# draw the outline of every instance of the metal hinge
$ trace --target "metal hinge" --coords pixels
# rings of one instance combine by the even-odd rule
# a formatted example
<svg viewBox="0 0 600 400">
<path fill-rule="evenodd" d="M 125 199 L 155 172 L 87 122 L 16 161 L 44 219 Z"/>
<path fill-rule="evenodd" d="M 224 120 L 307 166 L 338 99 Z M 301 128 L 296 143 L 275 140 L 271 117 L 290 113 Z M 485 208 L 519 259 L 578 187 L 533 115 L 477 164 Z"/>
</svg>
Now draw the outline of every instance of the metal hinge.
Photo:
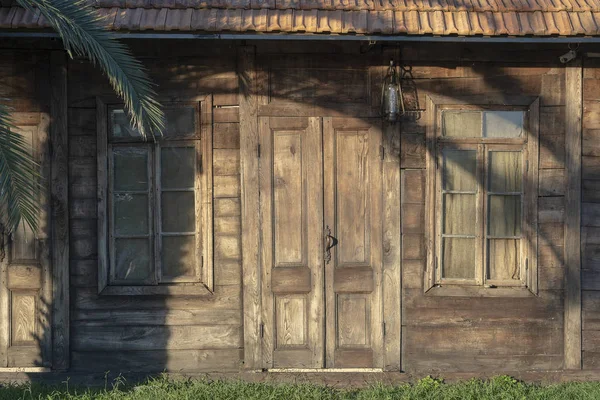
<svg viewBox="0 0 600 400">
<path fill-rule="evenodd" d="M 526 160 L 526 170 L 528 173 L 529 169 L 529 160 Z"/>
<path fill-rule="evenodd" d="M 259 143 L 257 146 L 257 157 L 260 158 L 261 156 L 261 147 Z"/>
<path fill-rule="evenodd" d="M 383 325 L 383 335 L 385 338 L 386 334 L 386 323 L 384 320 Z"/>
<path fill-rule="evenodd" d="M 381 145 L 380 148 L 380 156 L 381 160 L 384 160 L 385 156 L 385 149 L 383 145 Z"/>
<path fill-rule="evenodd" d="M 264 323 L 261 323 L 260 326 L 260 337 L 263 338 L 264 336 Z"/>
</svg>

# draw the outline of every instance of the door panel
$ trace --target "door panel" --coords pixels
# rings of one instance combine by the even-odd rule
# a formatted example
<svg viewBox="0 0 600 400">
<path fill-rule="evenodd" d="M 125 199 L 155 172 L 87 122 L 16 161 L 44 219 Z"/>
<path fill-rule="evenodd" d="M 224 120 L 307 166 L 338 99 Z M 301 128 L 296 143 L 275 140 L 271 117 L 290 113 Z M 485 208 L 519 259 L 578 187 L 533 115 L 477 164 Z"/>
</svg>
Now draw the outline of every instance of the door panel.
<svg viewBox="0 0 600 400">
<path fill-rule="evenodd" d="M 322 171 L 321 122 L 319 118 L 261 117 L 259 121 L 261 154 L 260 173 L 262 245 L 261 249 L 263 304 L 263 368 L 323 368 L 324 340 L 323 312 L 322 223 Z"/>
<path fill-rule="evenodd" d="M 326 293 L 327 353 L 326 364 L 328 368 L 383 367 L 382 346 L 383 340 L 381 286 L 382 252 L 382 186 L 382 164 L 380 156 L 381 133 L 378 120 L 324 118 L 324 212 L 326 229 L 330 229 L 334 238 L 330 261 L 325 266 Z"/>
<path fill-rule="evenodd" d="M 48 213 L 45 205 L 39 219 L 39 227 L 37 232 L 33 232 L 28 226 L 23 224 L 9 237 L 4 237 L 4 252 L 0 251 L 0 367 L 50 367 L 50 345 L 51 337 L 49 329 L 51 284 L 50 275 L 50 261 L 48 231 Z M 17 113 L 13 116 L 18 123 L 15 132 L 23 136 L 30 147 L 36 160 L 40 165 L 43 182 L 49 182 L 44 174 L 47 170 L 47 118 L 41 113 Z M 47 205 L 47 184 L 37 195 L 41 197 L 41 203 Z"/>
</svg>

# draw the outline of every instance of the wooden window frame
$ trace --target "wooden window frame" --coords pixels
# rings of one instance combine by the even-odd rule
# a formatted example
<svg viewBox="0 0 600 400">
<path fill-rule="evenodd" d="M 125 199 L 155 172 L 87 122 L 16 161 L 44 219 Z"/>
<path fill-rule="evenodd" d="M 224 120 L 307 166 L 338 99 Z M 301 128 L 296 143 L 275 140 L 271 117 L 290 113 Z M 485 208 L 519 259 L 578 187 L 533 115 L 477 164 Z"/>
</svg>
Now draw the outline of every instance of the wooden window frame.
<svg viewBox="0 0 600 400">
<path fill-rule="evenodd" d="M 528 97 L 511 99 L 502 105 L 491 104 L 482 96 L 471 97 L 468 101 L 435 96 L 427 96 L 427 118 L 426 125 L 427 145 L 426 160 L 427 174 L 426 197 L 426 239 L 427 257 L 424 287 L 424 292 L 429 296 L 504 297 L 530 297 L 538 294 L 537 229 L 538 172 L 539 154 L 539 99 Z M 522 218 L 521 267 L 526 269 L 521 274 L 521 279 L 514 285 L 504 281 L 489 281 L 486 285 L 485 274 L 486 259 L 483 227 L 478 226 L 475 239 L 482 242 L 478 245 L 477 260 L 475 278 L 470 280 L 462 279 L 440 280 L 438 264 L 438 249 L 441 238 L 440 194 L 441 168 L 439 168 L 440 147 L 470 148 L 477 151 L 477 168 L 478 182 L 482 182 L 481 178 L 484 173 L 484 160 L 493 149 L 521 149 L 523 153 L 523 187 Z M 522 110 L 526 112 L 524 135 L 520 138 L 445 138 L 441 136 L 441 111 L 449 109 L 461 110 L 494 111 Z M 478 191 L 476 201 L 478 212 L 484 215 L 485 209 L 480 208 L 488 202 L 481 196 L 487 197 L 487 190 Z"/>
<path fill-rule="evenodd" d="M 142 285 L 110 284 L 111 258 L 109 250 L 110 225 L 108 220 L 110 203 L 109 192 L 110 175 L 109 160 L 109 110 L 113 107 L 122 105 L 122 101 L 113 97 L 96 97 L 97 108 L 98 224 L 98 293 L 102 295 L 164 295 L 205 296 L 214 294 L 213 237 L 213 209 L 212 192 L 213 182 L 212 159 L 212 96 L 199 96 L 191 99 L 179 100 L 166 99 L 163 103 L 166 107 L 192 104 L 198 108 L 196 128 L 197 134 L 194 139 L 188 136 L 172 139 L 163 143 L 139 142 L 149 147 L 149 169 L 154 172 L 150 175 L 150 191 L 154 200 L 154 211 L 150 213 L 149 223 L 151 228 L 151 247 L 155 248 L 153 261 L 154 271 L 153 281 Z M 194 191 L 200 195 L 195 196 L 195 206 L 198 214 L 195 235 L 199 247 L 197 257 L 200 261 L 197 265 L 197 276 L 168 279 L 161 279 L 160 263 L 156 261 L 160 256 L 160 235 L 159 230 L 161 186 L 159 181 L 160 175 L 160 153 L 162 147 L 179 147 L 195 143 L 197 168 L 201 173 L 196 175 L 194 183 Z M 112 146 L 124 146 L 120 141 L 115 141 Z"/>
</svg>

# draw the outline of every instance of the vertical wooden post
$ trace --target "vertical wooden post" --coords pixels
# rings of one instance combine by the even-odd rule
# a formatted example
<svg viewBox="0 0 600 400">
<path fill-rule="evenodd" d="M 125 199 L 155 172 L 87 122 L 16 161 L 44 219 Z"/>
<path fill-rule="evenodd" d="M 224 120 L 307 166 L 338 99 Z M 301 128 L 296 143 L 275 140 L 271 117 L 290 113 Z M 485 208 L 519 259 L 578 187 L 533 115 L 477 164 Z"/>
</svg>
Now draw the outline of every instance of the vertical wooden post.
<svg viewBox="0 0 600 400">
<path fill-rule="evenodd" d="M 567 177 L 565 203 L 565 262 L 566 272 L 564 314 L 564 365 L 566 369 L 582 369 L 582 331 L 581 308 L 581 242 L 580 238 L 581 220 L 581 174 L 582 108 L 582 66 L 581 59 L 576 59 L 566 67 L 566 137 L 565 141 L 566 157 L 566 173 Z"/>
<path fill-rule="evenodd" d="M 394 124 L 383 122 L 383 129 L 383 222 L 383 310 L 384 332 L 384 371 L 401 371 L 401 319 L 402 299 L 401 276 L 401 206 L 400 137 L 401 121 Z M 400 60 L 399 50 L 395 48 L 384 52 L 378 68 L 380 74 L 376 77 L 382 85 L 389 63 L 390 59 Z M 381 95 L 381 90 L 376 90 L 373 96 L 377 97 Z M 379 105 L 380 99 L 376 98 L 372 103 Z"/>
<path fill-rule="evenodd" d="M 50 95 L 51 106 L 50 113 L 51 175 L 51 225 L 53 286 L 52 305 L 52 325 L 53 369 L 60 370 L 68 370 L 70 358 L 69 341 L 69 249 L 69 215 L 68 192 L 68 125 L 67 80 L 67 66 L 66 55 L 64 51 L 52 51 L 50 59 L 51 66 L 50 73 L 51 90 Z"/>
<path fill-rule="evenodd" d="M 238 54 L 239 98 L 240 142 L 242 242 L 243 313 L 244 335 L 244 369 L 259 369 L 261 364 L 261 341 L 260 332 L 261 318 L 260 268 L 259 251 L 260 247 L 259 238 L 259 217 L 258 146 L 259 142 L 258 127 L 258 92 L 255 50 L 253 46 L 239 48 Z"/>
</svg>

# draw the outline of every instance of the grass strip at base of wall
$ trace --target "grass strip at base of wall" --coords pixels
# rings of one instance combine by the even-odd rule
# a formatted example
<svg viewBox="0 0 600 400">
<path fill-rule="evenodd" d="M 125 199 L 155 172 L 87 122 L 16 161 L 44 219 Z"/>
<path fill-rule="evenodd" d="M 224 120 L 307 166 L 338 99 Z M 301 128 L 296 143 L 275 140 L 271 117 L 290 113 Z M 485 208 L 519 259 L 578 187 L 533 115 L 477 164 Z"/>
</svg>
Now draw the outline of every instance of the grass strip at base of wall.
<svg viewBox="0 0 600 400">
<path fill-rule="evenodd" d="M 164 376 L 150 379 L 142 384 L 130 385 L 121 378 L 106 384 L 104 388 L 69 387 L 68 382 L 60 386 L 48 386 L 41 384 L 3 385 L 0 389 L 0 400 L 60 400 L 146 400 L 150 399 L 185 400 L 279 400 L 414 400 L 428 399 L 435 400 L 471 400 L 556 399 L 567 400 L 600 399 L 600 382 L 580 382 L 543 385 L 520 382 L 508 376 L 501 376 L 485 381 L 476 379 L 455 383 L 445 383 L 438 379 L 427 377 L 414 383 L 395 386 L 376 384 L 360 389 L 341 389 L 319 385 L 307 384 L 288 384 L 250 383 L 239 381 L 173 380 Z"/>
</svg>

